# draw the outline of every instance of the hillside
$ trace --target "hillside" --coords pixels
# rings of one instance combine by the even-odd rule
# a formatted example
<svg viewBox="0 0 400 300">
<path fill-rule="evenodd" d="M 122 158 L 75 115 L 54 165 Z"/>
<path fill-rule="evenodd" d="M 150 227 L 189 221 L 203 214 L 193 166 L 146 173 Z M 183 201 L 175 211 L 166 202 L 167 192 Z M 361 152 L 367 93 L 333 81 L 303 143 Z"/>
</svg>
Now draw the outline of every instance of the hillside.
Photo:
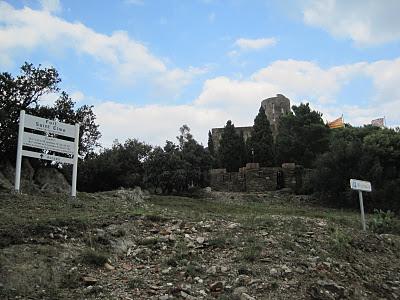
<svg viewBox="0 0 400 300">
<path fill-rule="evenodd" d="M 260 194 L 239 194 L 213 193 L 199 199 L 171 196 L 147 196 L 143 202 L 133 201 L 133 191 L 123 190 L 94 194 L 79 194 L 79 201 L 71 202 L 67 196 L 40 196 L 0 194 L 0 298 L 5 299 L 383 299 L 400 299 L 400 235 L 363 233 L 360 228 L 358 211 L 344 211 L 319 207 L 305 197 L 274 193 Z M 369 221 L 373 216 L 367 215 Z"/>
</svg>

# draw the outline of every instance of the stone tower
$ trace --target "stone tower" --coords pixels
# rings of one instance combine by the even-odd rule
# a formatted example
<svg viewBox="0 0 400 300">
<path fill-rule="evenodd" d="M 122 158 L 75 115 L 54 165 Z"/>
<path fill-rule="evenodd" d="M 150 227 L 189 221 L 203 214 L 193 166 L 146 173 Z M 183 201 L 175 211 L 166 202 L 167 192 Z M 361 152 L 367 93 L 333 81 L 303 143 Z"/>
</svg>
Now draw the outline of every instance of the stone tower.
<svg viewBox="0 0 400 300">
<path fill-rule="evenodd" d="M 278 133 L 278 123 L 280 116 L 286 114 L 290 112 L 290 100 L 283 95 L 278 93 L 276 97 L 268 98 L 262 101 L 261 105 L 264 109 L 271 126 L 271 130 L 274 138 L 274 141 Z"/>
</svg>

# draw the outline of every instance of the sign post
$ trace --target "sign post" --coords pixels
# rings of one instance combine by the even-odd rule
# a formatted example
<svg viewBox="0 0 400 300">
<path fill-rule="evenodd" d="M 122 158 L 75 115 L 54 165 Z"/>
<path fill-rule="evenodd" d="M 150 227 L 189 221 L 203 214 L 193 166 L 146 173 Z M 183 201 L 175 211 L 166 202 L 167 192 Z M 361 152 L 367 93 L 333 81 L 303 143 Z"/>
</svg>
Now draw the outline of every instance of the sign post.
<svg viewBox="0 0 400 300">
<path fill-rule="evenodd" d="M 363 231 L 366 231 L 366 225 L 364 211 L 363 200 L 362 191 L 369 192 L 373 191 L 372 190 L 371 183 L 367 181 L 363 181 L 354 179 L 350 179 L 350 185 L 351 189 L 356 190 L 358 191 L 359 199 L 361 214 L 361 219 Z"/>
<path fill-rule="evenodd" d="M 73 164 L 73 171 L 71 192 L 71 196 L 75 198 L 76 196 L 76 190 L 79 138 L 79 124 L 72 125 L 53 120 L 37 117 L 27 114 L 22 110 L 20 114 L 16 166 L 15 183 L 15 192 L 20 193 L 20 181 L 22 156 L 25 156 L 53 161 L 61 163 Z M 23 131 L 26 128 L 32 129 L 46 134 L 45 135 L 28 132 Z M 28 150 L 24 150 L 23 146 L 37 149 L 42 151 L 38 152 Z M 74 142 L 59 138 L 59 136 L 73 138 Z M 54 152 L 54 154 L 48 154 L 48 150 Z M 70 157 L 60 155 L 59 153 L 66 154 Z"/>
<path fill-rule="evenodd" d="M 17 155 L 16 164 L 15 185 L 15 189 L 16 193 L 19 193 L 20 187 L 20 176 L 21 170 L 22 154 L 23 136 L 24 130 L 25 112 L 23 109 L 20 113 L 19 130 L 18 134 Z"/>
</svg>

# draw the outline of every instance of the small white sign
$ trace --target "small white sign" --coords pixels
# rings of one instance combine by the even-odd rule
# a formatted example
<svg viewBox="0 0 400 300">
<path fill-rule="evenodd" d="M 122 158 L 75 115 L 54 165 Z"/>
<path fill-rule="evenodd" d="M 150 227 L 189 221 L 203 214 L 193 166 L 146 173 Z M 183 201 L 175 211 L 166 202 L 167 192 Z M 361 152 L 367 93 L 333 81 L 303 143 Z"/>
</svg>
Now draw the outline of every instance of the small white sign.
<svg viewBox="0 0 400 300">
<path fill-rule="evenodd" d="M 32 129 L 65 136 L 75 138 L 75 126 L 57 121 L 34 116 L 25 113 L 25 120 L 24 127 Z"/>
<path fill-rule="evenodd" d="M 356 190 L 358 190 L 367 192 L 371 192 L 372 191 L 372 187 L 370 182 L 366 181 L 363 181 L 354 179 L 350 179 L 350 185 L 351 189 Z"/>
<path fill-rule="evenodd" d="M 33 157 L 34 158 L 47 160 L 54 161 L 60 163 L 73 164 L 73 158 L 70 158 L 53 155 L 37 152 L 30 151 L 26 150 L 22 150 L 22 155 L 25 156 Z"/>
<path fill-rule="evenodd" d="M 74 153 L 74 142 L 67 141 L 48 136 L 35 134 L 27 132 L 24 132 L 23 139 L 23 146 L 27 146 L 40 149 L 47 150 L 73 155 Z"/>
</svg>

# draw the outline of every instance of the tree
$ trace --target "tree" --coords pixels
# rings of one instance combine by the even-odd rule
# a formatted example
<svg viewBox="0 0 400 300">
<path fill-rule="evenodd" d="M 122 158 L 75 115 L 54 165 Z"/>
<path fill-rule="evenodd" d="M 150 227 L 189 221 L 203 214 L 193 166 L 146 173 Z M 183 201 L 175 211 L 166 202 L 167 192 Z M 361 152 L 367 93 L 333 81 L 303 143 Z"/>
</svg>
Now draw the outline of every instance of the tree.
<svg viewBox="0 0 400 300">
<path fill-rule="evenodd" d="M 320 194 L 321 198 L 330 203 L 342 207 L 355 207 L 358 205 L 357 194 L 351 191 L 349 187 L 349 180 L 353 178 L 370 181 L 373 187 L 372 192 L 365 195 L 366 200 L 365 203 L 366 208 L 370 210 L 377 208 L 386 210 L 389 209 L 400 213 L 400 203 L 397 196 L 400 192 L 400 133 L 390 129 L 382 129 L 370 126 L 363 127 L 348 127 L 333 133 L 330 140 L 329 151 L 320 156 L 317 160 L 315 166 L 316 166 L 313 178 L 313 186 L 315 191 Z"/>
<path fill-rule="evenodd" d="M 228 120 L 221 135 L 220 146 L 218 150 L 218 154 L 220 159 L 220 164 L 230 172 L 234 171 L 238 171 L 242 164 L 242 149 L 241 145 L 240 136 L 235 132 L 235 127 L 231 120 Z"/>
<path fill-rule="evenodd" d="M 86 155 L 93 150 L 98 144 L 100 133 L 95 122 L 96 117 L 92 110 L 92 106 L 85 105 L 77 109 L 74 108 L 74 103 L 67 93 L 61 92 L 59 97 L 53 107 L 43 106 L 40 105 L 41 97 L 49 93 L 56 93 L 60 92 L 58 85 L 61 81 L 58 72 L 53 68 L 42 68 L 41 65 L 35 68 L 32 64 L 26 63 L 21 67 L 21 74 L 14 78 L 10 73 L 0 73 L 0 154 L 4 157 L 10 159 L 14 159 L 16 150 L 19 116 L 20 110 L 24 110 L 28 113 L 38 116 L 48 118 L 56 118 L 62 122 L 73 123 L 80 122 L 82 125 L 80 129 L 80 155 Z"/>
<path fill-rule="evenodd" d="M 324 123 L 322 119 L 322 114 L 316 111 L 311 110 L 308 103 L 304 104 L 303 103 L 298 106 L 292 106 L 293 113 L 291 113 L 281 116 L 278 127 L 279 131 L 276 142 L 277 158 L 278 163 L 289 162 L 294 162 L 302 165 L 306 167 L 311 167 L 317 156 L 327 151 L 329 146 L 329 129 Z"/>
<path fill-rule="evenodd" d="M 116 143 L 109 149 L 105 149 L 98 154 L 92 154 L 80 163 L 78 170 L 79 174 L 78 179 L 78 188 L 83 191 L 87 191 L 91 192 L 109 190 L 115 189 L 121 187 L 129 188 L 143 185 L 144 165 L 143 163 L 148 157 L 152 147 L 135 139 L 128 139 L 124 144 Z"/>
<path fill-rule="evenodd" d="M 272 165 L 274 161 L 273 148 L 273 138 L 272 133 L 268 119 L 266 115 L 263 107 L 260 107 L 259 113 L 254 120 L 254 123 L 251 137 L 249 139 L 247 145 L 249 156 L 254 150 L 254 158 L 255 162 L 259 162 L 263 166 Z"/>
<path fill-rule="evenodd" d="M 208 150 L 211 155 L 214 156 L 215 152 L 214 144 L 211 132 L 210 130 L 208 133 Z"/>
<path fill-rule="evenodd" d="M 31 64 L 25 63 L 21 68 L 21 74 L 15 78 L 10 74 L 5 72 L 0 74 L 0 111 L 2 116 L 0 120 L 0 153 L 5 156 L 14 156 L 16 149 L 19 114 L 20 110 L 25 110 L 30 111 L 35 108 L 37 108 L 40 97 L 48 93 L 59 91 L 58 84 L 61 81 L 57 71 L 53 68 L 41 68 L 40 64 L 37 69 Z"/>
<path fill-rule="evenodd" d="M 180 135 L 176 137 L 178 140 L 180 149 L 182 150 L 184 146 L 185 143 L 193 138 L 192 134 L 190 132 L 190 128 L 188 127 L 189 126 L 185 124 L 181 126 L 179 130 L 180 134 Z"/>
</svg>

